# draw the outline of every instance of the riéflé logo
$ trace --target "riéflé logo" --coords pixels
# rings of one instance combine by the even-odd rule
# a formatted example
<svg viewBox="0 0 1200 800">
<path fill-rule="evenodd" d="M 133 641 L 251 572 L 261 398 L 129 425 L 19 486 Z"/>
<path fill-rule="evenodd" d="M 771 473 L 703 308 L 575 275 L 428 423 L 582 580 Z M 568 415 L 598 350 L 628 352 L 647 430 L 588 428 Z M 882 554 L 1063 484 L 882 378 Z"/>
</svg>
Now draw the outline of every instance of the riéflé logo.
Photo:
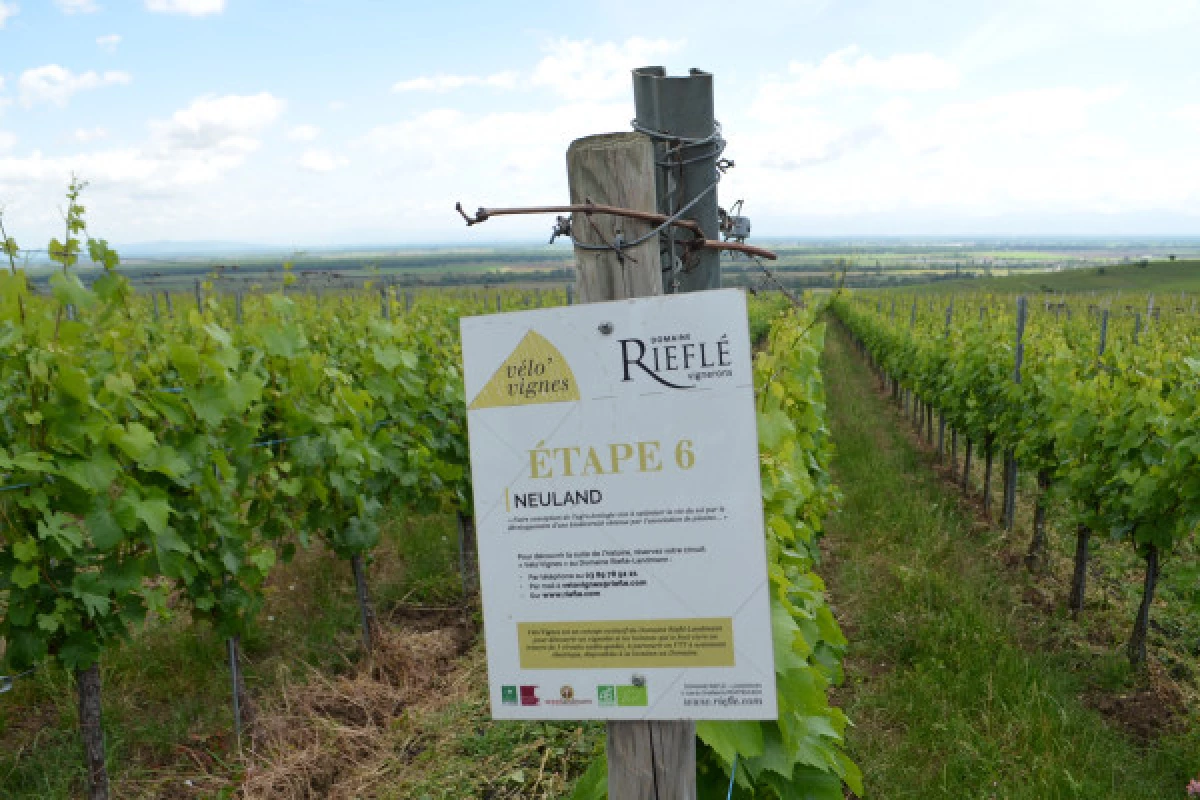
<svg viewBox="0 0 1200 800">
<path fill-rule="evenodd" d="M 619 339 L 623 383 L 648 378 L 663 386 L 679 390 L 693 389 L 708 380 L 733 376 L 733 361 L 729 336 L 723 335 L 714 341 L 703 342 L 689 332 L 640 338 Z"/>
</svg>

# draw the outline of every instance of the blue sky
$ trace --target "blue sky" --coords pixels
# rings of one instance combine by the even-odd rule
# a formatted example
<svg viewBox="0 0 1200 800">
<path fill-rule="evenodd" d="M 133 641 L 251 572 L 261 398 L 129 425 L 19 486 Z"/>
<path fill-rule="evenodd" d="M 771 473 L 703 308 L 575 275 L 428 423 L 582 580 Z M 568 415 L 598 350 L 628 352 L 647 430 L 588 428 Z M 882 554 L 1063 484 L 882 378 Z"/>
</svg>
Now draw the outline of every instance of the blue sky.
<svg viewBox="0 0 1200 800">
<path fill-rule="evenodd" d="M 563 154 L 572 137 L 627 128 L 633 113 L 629 69 L 659 63 L 675 74 L 697 66 L 716 75 L 717 108 L 737 166 L 721 185 L 722 202 L 743 198 L 758 235 L 974 234 L 1200 234 L 1200 0 L 948 2 L 843 2 L 691 3 L 685 12 L 654 11 L 648 2 L 609 1 L 600 14 L 566 3 L 446 3 L 200 0 L 0 0 L 0 198 L 9 232 L 24 246 L 39 246 L 58 231 L 62 190 L 72 169 L 92 183 L 86 196 L 93 232 L 117 242 L 224 240 L 296 246 L 538 239 L 550 230 L 546 219 L 498 220 L 468 232 L 452 210 L 457 199 L 468 206 L 560 203 L 567 195 Z"/>
</svg>

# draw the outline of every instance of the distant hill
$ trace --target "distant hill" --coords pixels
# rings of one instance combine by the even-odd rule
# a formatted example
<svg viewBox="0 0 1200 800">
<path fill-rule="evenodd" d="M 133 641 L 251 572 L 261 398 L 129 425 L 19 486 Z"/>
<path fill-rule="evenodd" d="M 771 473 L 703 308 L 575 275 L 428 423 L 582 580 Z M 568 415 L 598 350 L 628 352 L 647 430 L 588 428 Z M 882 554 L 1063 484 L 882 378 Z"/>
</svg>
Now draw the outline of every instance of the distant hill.
<svg viewBox="0 0 1200 800">
<path fill-rule="evenodd" d="M 292 252 L 293 248 L 289 248 L 242 242 L 220 241 L 154 241 L 113 245 L 122 256 L 134 258 L 177 257 L 183 256 L 206 257 L 251 254 L 281 253 Z"/>
<path fill-rule="evenodd" d="M 1006 292 L 1072 292 L 1126 290 L 1135 291 L 1200 292 L 1200 260 L 1151 261 L 1144 265 L 1135 263 L 1090 268 L 1077 268 L 1054 272 L 1032 272 L 1004 277 L 944 281 L 924 288 L 936 291 L 960 289 Z"/>
</svg>

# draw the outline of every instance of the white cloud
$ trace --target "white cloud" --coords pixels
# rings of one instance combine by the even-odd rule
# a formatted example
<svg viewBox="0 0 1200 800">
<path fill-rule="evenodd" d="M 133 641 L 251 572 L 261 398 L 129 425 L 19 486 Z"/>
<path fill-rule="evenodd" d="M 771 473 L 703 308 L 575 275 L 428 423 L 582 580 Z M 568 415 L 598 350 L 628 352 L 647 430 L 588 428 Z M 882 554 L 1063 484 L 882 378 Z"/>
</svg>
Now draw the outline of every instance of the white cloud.
<svg viewBox="0 0 1200 800">
<path fill-rule="evenodd" d="M 200 16 L 220 13 L 224 11 L 226 4 L 225 0 L 145 0 L 145 6 L 148 11 L 162 13 L 174 13 L 195 16 Z"/>
<path fill-rule="evenodd" d="M 749 117 L 731 117 L 725 128 L 738 166 L 721 185 L 722 199 L 746 196 L 753 209 L 767 209 L 778 225 L 817 224 L 810 221 L 880 215 L 915 233 L 935 231 L 947 220 L 1007 215 L 1035 221 L 1056 214 L 1152 213 L 1165 208 L 1177 214 L 1200 214 L 1200 163 L 1186 157 L 1185 138 L 1157 129 L 1163 135 L 1159 151 L 1129 139 L 1118 120 L 1130 90 L 1124 83 L 1097 87 L 1059 86 L 969 96 L 970 100 L 934 103 L 935 98 L 899 94 L 880 102 L 806 104 L 802 101 L 774 107 L 756 102 Z"/>
<path fill-rule="evenodd" d="M 1065 137 L 1089 133 L 1093 110 L 1121 97 L 1126 91 L 1124 84 L 1092 89 L 1068 86 L 1003 93 L 977 100 L 947 104 L 922 117 L 914 117 L 904 106 L 884 106 L 877 116 L 892 138 L 909 158 L 939 150 L 958 153 L 1008 152 L 1028 146 L 1044 148 L 1047 143 L 1061 143 Z"/>
<path fill-rule="evenodd" d="M 505 71 L 484 76 L 444 74 L 440 73 L 432 76 L 423 76 L 395 83 L 392 87 L 393 92 L 427 91 L 441 93 L 469 86 L 478 86 L 510 90 L 516 87 L 519 74 L 513 71 Z"/>
<path fill-rule="evenodd" d="M 292 128 L 288 131 L 287 136 L 290 140 L 304 142 L 309 142 L 314 140 L 320 135 L 320 129 L 313 125 L 309 124 L 302 124 Z"/>
<path fill-rule="evenodd" d="M 789 80 L 769 82 L 769 89 L 779 97 L 811 97 L 838 91 L 873 90 L 896 92 L 928 91 L 956 88 L 961 80 L 959 70 L 951 63 L 930 53 L 900 54 L 881 59 L 862 52 L 859 47 L 853 45 L 831 53 L 819 63 L 790 62 L 788 69 Z"/>
<path fill-rule="evenodd" d="M 39 149 L 22 158 L 0 158 L 0 181 L 45 184 L 56 192 L 60 192 L 72 172 L 85 176 L 92 183 L 116 183 L 149 180 L 159 165 L 136 148 L 75 155 L 67 157 L 47 157 Z"/>
<path fill-rule="evenodd" d="M 1037 52 L 1055 50 L 1066 51 L 1081 44 L 1090 49 L 1096 46 L 1097 37 L 1137 37 L 1164 31 L 1183 30 L 1200 20 L 1200 3 L 1195 0 L 1142 0 L 1134 4 L 1125 0 L 1056 0 L 1050 4 L 1042 0 L 1009 0 L 962 40 L 956 51 L 955 61 L 965 67 L 985 67 L 1025 59 Z"/>
<path fill-rule="evenodd" d="M 1174 111 L 1170 116 L 1174 119 L 1179 120 L 1200 132 L 1200 103 L 1182 106 Z"/>
<path fill-rule="evenodd" d="M 94 13 L 100 10 L 100 6 L 93 0 L 54 0 L 56 6 L 64 13 L 68 15 Z"/>
<path fill-rule="evenodd" d="M 149 139 L 140 146 L 123 147 L 51 157 L 38 150 L 22 157 L 0 157 L 0 184 L 26 184 L 52 194 L 59 191 L 72 171 L 86 177 L 95 187 L 119 192 L 121 201 L 152 216 L 157 213 L 148 197 L 159 197 L 191 190 L 198 184 L 214 183 L 244 164 L 249 155 L 260 147 L 257 135 L 279 118 L 286 103 L 265 92 L 253 96 L 206 96 L 197 99 L 165 120 L 151 121 Z M 92 141 L 104 133 L 98 129 L 77 131 L 77 141 Z"/>
<path fill-rule="evenodd" d="M 122 39 L 121 35 L 115 34 L 110 34 L 101 36 L 96 38 L 96 44 L 104 51 L 110 53 L 115 53 Z"/>
<path fill-rule="evenodd" d="M 394 92 L 423 92 L 443 93 L 467 87 L 484 87 L 505 90 L 513 90 L 523 85 L 527 88 L 546 88 L 563 99 L 573 102 L 601 102 L 628 94 L 632 83 L 631 70 L 637 67 L 656 62 L 682 49 L 684 41 L 632 37 L 620 43 L 561 38 L 548 40 L 542 45 L 543 56 L 529 73 L 507 70 L 483 76 L 440 73 L 399 81 L 392 86 Z"/>
<path fill-rule="evenodd" d="M 546 54 L 535 67 L 530 77 L 530 83 L 536 87 L 545 87 L 569 101 L 603 101 L 629 95 L 632 84 L 631 70 L 635 68 L 664 61 L 664 57 L 678 52 L 685 45 L 682 40 L 651 39 L 632 37 L 621 43 L 605 42 L 595 43 L 590 40 L 573 40 L 562 38 L 547 42 L 543 48 Z"/>
<path fill-rule="evenodd" d="M 19 11 L 19 6 L 14 3 L 7 3 L 0 0 L 0 29 L 4 29 L 7 20 L 16 15 Z"/>
<path fill-rule="evenodd" d="M 8 151 L 14 148 L 18 138 L 12 132 L 0 131 L 0 152 Z"/>
<path fill-rule="evenodd" d="M 280 117 L 286 106 L 285 101 L 266 92 L 253 95 L 204 96 L 196 99 L 186 108 L 174 113 L 170 120 L 151 123 L 154 138 L 172 151 L 204 151 L 249 152 L 259 147 L 256 135 Z"/>
<path fill-rule="evenodd" d="M 74 140 L 83 143 L 87 143 L 107 137 L 107 131 L 101 127 L 95 127 L 93 128 L 79 128 L 74 131 L 73 136 Z"/>
<path fill-rule="evenodd" d="M 128 84 L 132 79 L 128 73 L 120 71 L 107 71 L 101 74 L 94 71 L 76 74 L 56 63 L 27 70 L 21 74 L 18 80 L 18 87 L 22 105 L 28 108 L 39 103 L 46 103 L 64 107 L 72 95 L 77 92 L 106 86 Z"/>
<path fill-rule="evenodd" d="M 544 111 L 508 111 L 472 114 L 454 109 L 439 109 L 422 113 L 399 122 L 371 128 L 358 143 L 376 152 L 371 163 L 403 173 L 422 187 L 421 193 L 441 195 L 448 191 L 477 195 L 487 186 L 502 192 L 502 196 L 482 198 L 461 197 L 463 201 L 502 206 L 522 201 L 547 203 L 547 197 L 562 197 L 563 155 L 570 140 L 599 131 L 627 128 L 630 114 L 627 103 L 575 103 Z"/>
<path fill-rule="evenodd" d="M 151 143 L 147 151 L 148 157 L 160 163 L 154 177 L 174 184 L 193 184 L 213 181 L 244 163 L 248 155 L 259 149 L 261 143 L 257 136 L 281 116 L 286 106 L 285 101 L 266 92 L 253 95 L 204 96 L 196 99 L 189 106 L 174 113 L 169 120 L 152 121 L 151 126 Z"/>
<path fill-rule="evenodd" d="M 327 150 L 319 149 L 309 149 L 303 153 L 298 163 L 301 168 L 308 171 L 322 173 L 329 172 L 347 165 L 348 160 Z"/>
</svg>

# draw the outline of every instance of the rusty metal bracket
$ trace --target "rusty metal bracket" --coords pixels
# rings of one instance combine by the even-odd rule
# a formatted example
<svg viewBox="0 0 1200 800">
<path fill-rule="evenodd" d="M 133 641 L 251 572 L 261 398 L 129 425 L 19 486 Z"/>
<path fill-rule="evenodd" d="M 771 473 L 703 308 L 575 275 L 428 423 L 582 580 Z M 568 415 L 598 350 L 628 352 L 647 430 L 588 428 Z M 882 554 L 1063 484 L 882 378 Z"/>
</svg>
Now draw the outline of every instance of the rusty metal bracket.
<svg viewBox="0 0 1200 800">
<path fill-rule="evenodd" d="M 547 214 L 582 213 L 587 215 L 604 214 L 623 217 L 658 225 L 670 224 L 691 232 L 695 238 L 684 244 L 690 249 L 723 250 L 740 252 L 774 261 L 778 256 L 772 251 L 738 242 L 705 239 L 699 224 L 691 220 L 671 218 L 662 214 L 593 203 L 574 204 L 570 205 L 509 208 L 479 208 L 474 217 L 467 215 L 460 201 L 455 207 L 468 226 L 480 224 L 493 217 L 504 216 Z"/>
</svg>

